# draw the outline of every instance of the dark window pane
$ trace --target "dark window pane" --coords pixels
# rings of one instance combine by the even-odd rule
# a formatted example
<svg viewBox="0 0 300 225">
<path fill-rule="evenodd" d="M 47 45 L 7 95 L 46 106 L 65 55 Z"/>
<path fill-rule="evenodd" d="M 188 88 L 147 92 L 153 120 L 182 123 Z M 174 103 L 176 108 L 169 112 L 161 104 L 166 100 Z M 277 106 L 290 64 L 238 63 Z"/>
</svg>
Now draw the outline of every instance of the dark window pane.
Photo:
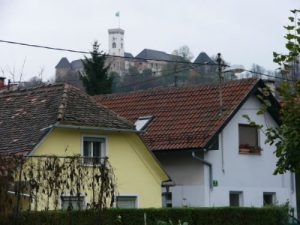
<svg viewBox="0 0 300 225">
<path fill-rule="evenodd" d="M 239 205 L 240 201 L 240 193 L 230 193 L 230 206 L 239 206 L 240 204 Z"/>
<path fill-rule="evenodd" d="M 86 142 L 85 140 L 83 145 L 84 145 L 83 149 L 84 147 L 83 152 L 83 156 L 87 158 L 84 158 L 84 163 L 87 164 L 91 163 L 91 158 L 89 157 L 92 157 L 92 149 L 91 142 L 87 141 Z"/>
<path fill-rule="evenodd" d="M 274 204 L 274 198 L 275 194 L 273 193 L 264 193 L 263 196 L 264 205 L 270 205 Z"/>
<path fill-rule="evenodd" d="M 101 151 L 101 143 L 99 142 L 93 142 L 93 156 L 94 158 L 95 156 L 94 163 L 98 164 L 100 163 Z"/>
<path fill-rule="evenodd" d="M 241 125 L 240 123 L 239 128 L 239 141 L 240 147 L 258 147 L 258 135 L 257 128 L 249 125 Z"/>
</svg>

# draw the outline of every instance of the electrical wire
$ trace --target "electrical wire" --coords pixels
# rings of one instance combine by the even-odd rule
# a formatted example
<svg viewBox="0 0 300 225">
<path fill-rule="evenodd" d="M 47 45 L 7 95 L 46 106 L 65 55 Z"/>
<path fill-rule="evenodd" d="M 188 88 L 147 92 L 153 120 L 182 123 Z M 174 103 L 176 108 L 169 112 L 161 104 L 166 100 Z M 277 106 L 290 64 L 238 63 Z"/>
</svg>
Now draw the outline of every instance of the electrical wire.
<svg viewBox="0 0 300 225">
<path fill-rule="evenodd" d="M 164 62 L 182 64 L 200 65 L 205 66 L 216 66 L 217 64 L 198 63 L 194 63 L 186 61 L 174 60 L 166 60 L 150 58 L 133 57 L 125 56 L 119 56 L 115 55 L 103 54 L 106 55 L 108 57 L 116 58 L 129 59 L 138 61 L 142 60 L 143 61 L 153 61 Z M 10 41 L 4 40 L 0 40 L 1 43 L 4 43 L 18 45 L 30 47 L 46 49 L 51 50 L 62 51 L 74 53 L 88 54 L 92 53 L 91 52 L 79 50 L 68 49 L 64 48 L 60 48 L 47 46 L 34 44 L 30 44 L 21 42 Z M 104 55 L 101 53 L 99 53 L 99 55 Z"/>
<path fill-rule="evenodd" d="M 246 70 L 244 69 L 243 71 L 252 73 L 253 74 L 261 75 L 264 76 L 273 78 L 278 79 L 289 81 L 296 81 L 296 79 L 290 79 L 276 76 L 268 74 L 266 74 L 250 70 Z"/>
<path fill-rule="evenodd" d="M 195 63 L 186 61 L 172 60 L 166 60 L 150 58 L 144 58 L 134 57 L 134 58 L 126 56 L 120 56 L 104 54 L 108 57 L 117 58 L 129 59 L 134 61 L 134 60 L 138 61 L 142 60 L 143 61 L 152 61 L 163 62 L 172 63 L 193 65 L 200 66 L 216 66 L 219 64 L 215 63 L 210 64 L 208 63 Z M 91 52 L 79 50 L 70 49 L 53 47 L 41 45 L 24 43 L 25 42 L 17 42 L 13 41 L 3 40 L 0 39 L 1 44 L 2 43 L 18 45 L 36 48 L 41 48 L 49 50 L 63 51 L 67 52 L 76 53 L 86 54 L 90 54 Z M 290 79 L 276 76 L 268 74 L 258 72 L 250 70 L 243 70 L 254 74 L 262 75 L 267 77 L 271 77 L 277 79 L 285 80 L 290 81 L 294 81 L 297 79 Z M 225 64 L 221 64 L 221 66 L 225 67 L 229 66 Z M 103 53 L 98 53 L 101 54 Z"/>
</svg>

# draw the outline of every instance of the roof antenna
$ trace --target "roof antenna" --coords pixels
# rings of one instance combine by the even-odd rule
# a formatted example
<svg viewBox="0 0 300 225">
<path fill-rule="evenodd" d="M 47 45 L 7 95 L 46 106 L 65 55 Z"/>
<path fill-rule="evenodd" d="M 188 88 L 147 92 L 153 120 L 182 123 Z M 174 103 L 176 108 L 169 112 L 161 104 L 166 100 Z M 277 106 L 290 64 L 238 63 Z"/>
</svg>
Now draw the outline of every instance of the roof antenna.
<svg viewBox="0 0 300 225">
<path fill-rule="evenodd" d="M 223 112 L 223 89 L 222 91 L 223 82 L 224 78 L 222 72 L 222 64 L 221 53 L 218 53 L 217 56 L 217 61 L 218 69 L 217 67 L 219 79 L 219 99 L 220 103 L 218 104 L 220 104 L 219 115 L 222 116 Z"/>
</svg>

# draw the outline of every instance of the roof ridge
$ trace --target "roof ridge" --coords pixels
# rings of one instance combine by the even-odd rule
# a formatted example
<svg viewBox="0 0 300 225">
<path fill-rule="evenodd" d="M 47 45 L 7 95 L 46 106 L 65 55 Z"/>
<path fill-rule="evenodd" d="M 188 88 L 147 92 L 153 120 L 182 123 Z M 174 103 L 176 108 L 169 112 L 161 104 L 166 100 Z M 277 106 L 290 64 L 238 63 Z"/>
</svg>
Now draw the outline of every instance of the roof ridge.
<svg viewBox="0 0 300 225">
<path fill-rule="evenodd" d="M 46 84 L 34 87 L 24 88 L 20 88 L 13 90 L 8 90 L 0 93 L 0 99 L 1 97 L 14 96 L 22 94 L 29 92 L 31 92 L 35 91 L 49 88 L 53 88 L 61 86 L 63 86 L 63 84 L 59 83 L 61 84 L 55 83 L 57 84 Z"/>
<path fill-rule="evenodd" d="M 63 120 L 64 117 L 64 113 L 67 106 L 68 96 L 68 92 L 71 90 L 73 90 L 79 93 L 84 97 L 91 101 L 98 109 L 103 110 L 109 115 L 113 116 L 121 120 L 128 125 L 133 126 L 132 122 L 123 117 L 119 116 L 117 113 L 110 109 L 106 106 L 102 104 L 98 103 L 94 97 L 89 95 L 85 92 L 84 92 L 80 89 L 74 86 L 69 84 L 65 84 L 65 87 L 64 92 L 62 97 L 62 101 L 59 107 L 59 111 L 58 120 Z"/>
</svg>

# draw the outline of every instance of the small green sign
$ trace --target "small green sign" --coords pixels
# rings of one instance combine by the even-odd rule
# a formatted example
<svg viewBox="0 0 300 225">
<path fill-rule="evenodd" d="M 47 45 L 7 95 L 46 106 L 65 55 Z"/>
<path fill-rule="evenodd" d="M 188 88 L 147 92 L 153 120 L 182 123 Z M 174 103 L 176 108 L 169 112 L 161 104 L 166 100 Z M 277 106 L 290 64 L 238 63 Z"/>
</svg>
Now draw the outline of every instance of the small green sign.
<svg viewBox="0 0 300 225">
<path fill-rule="evenodd" d="M 213 186 L 216 187 L 218 186 L 218 181 L 217 180 L 213 180 Z"/>
</svg>

